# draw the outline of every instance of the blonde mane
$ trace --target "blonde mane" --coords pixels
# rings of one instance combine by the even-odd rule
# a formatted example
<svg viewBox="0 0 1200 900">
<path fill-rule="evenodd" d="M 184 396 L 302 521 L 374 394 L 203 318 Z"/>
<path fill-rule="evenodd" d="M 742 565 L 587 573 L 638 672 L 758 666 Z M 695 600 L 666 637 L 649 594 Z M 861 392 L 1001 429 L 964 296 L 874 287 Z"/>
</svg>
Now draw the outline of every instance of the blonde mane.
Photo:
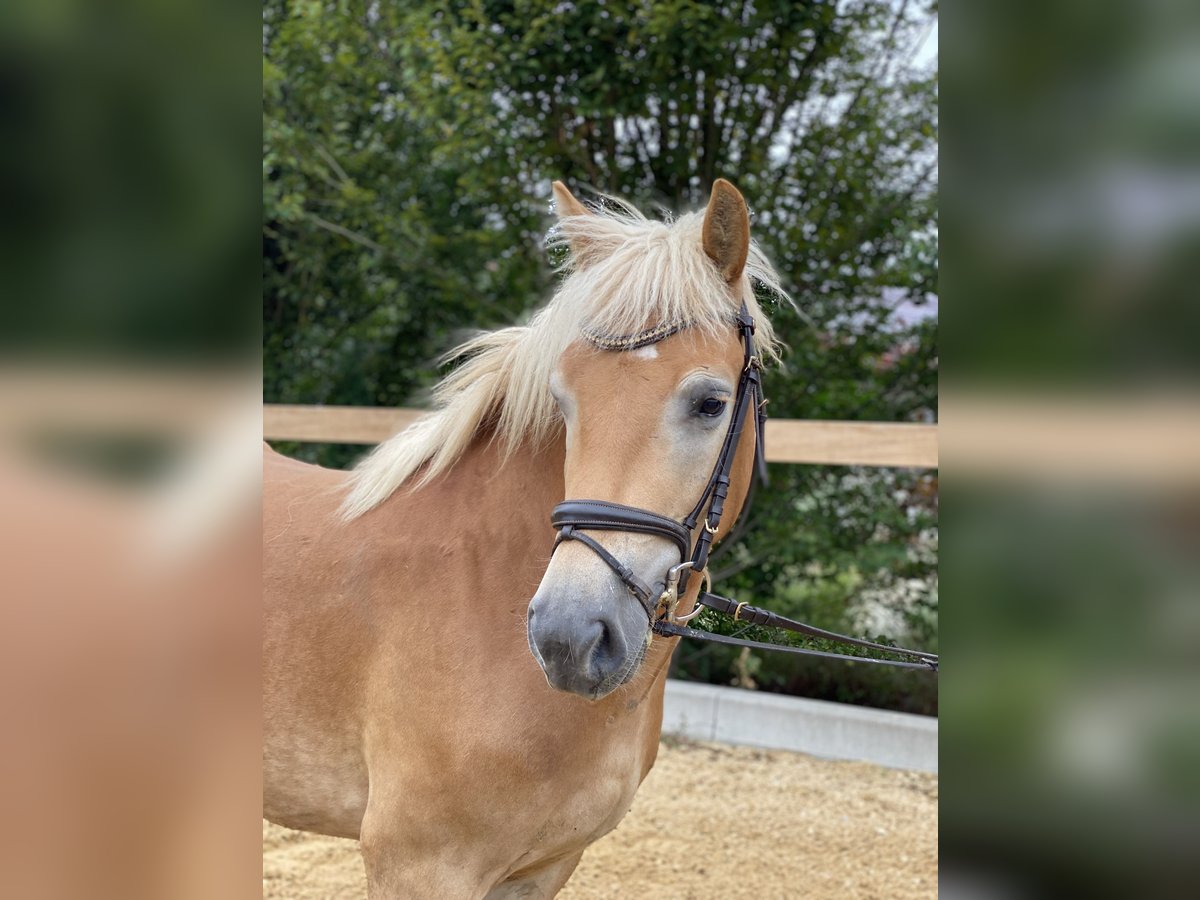
<svg viewBox="0 0 1200 900">
<path fill-rule="evenodd" d="M 561 424 L 549 387 L 550 376 L 560 356 L 583 332 L 623 336 L 660 323 L 688 323 L 689 328 L 712 334 L 729 329 L 738 303 L 702 247 L 703 210 L 666 222 L 651 220 L 623 202 L 607 199 L 605 208 L 592 215 L 565 215 L 546 240 L 550 250 L 572 248 L 564 267 L 567 274 L 550 301 L 524 325 L 481 334 L 450 352 L 443 361 L 462 361 L 433 390 L 433 411 L 380 445 L 351 474 L 351 488 L 341 510 L 347 519 L 359 516 L 380 504 L 411 479 L 414 489 L 451 468 L 478 435 L 487 427 L 507 458 L 525 443 L 538 446 L 556 434 Z M 790 303 L 765 255 L 752 243 L 739 291 L 756 323 L 756 352 L 765 360 L 778 360 L 779 345 L 754 296 L 753 283 Z"/>
</svg>

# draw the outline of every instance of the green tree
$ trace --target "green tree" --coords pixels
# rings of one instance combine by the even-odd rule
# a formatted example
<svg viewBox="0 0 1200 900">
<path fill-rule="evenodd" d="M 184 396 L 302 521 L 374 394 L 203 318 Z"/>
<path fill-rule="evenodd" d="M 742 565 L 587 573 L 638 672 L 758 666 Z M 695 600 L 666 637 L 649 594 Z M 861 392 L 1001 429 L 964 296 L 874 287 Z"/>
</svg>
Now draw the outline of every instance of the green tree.
<svg viewBox="0 0 1200 900">
<path fill-rule="evenodd" d="M 264 395 L 269 399 L 324 403 L 401 404 L 435 376 L 432 361 L 465 325 L 488 326 L 506 322 L 535 300 L 547 282 L 536 241 L 495 226 L 492 209 L 504 196 L 469 197 L 460 186 L 473 166 L 468 155 L 455 152 L 447 123 L 408 99 L 409 87 L 425 76 L 406 61 L 406 28 L 399 7 L 386 7 L 386 14 L 348 11 L 353 4 L 267 3 L 264 14 Z M 345 463 L 345 454 L 327 451 L 319 456 L 326 463 Z M 540 216 L 524 223 L 530 236 L 540 227 Z"/>
</svg>

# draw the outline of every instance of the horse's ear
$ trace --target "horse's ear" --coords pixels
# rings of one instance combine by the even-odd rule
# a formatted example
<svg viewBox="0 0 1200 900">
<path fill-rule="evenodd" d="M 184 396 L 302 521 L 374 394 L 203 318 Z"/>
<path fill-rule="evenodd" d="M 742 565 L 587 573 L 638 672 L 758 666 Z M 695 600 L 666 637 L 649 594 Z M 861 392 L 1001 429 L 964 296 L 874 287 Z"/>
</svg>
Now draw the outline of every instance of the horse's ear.
<svg viewBox="0 0 1200 900">
<path fill-rule="evenodd" d="M 749 215 L 747 206 L 740 192 L 729 182 L 724 179 L 717 179 L 714 184 L 703 222 L 703 249 L 716 264 L 727 282 L 732 283 L 738 280 L 744 272 L 749 249 Z"/>
<path fill-rule="evenodd" d="M 555 209 L 562 225 L 562 233 L 569 245 L 576 269 L 584 268 L 591 261 L 595 249 L 590 239 L 582 235 L 586 230 L 586 223 L 580 222 L 580 217 L 590 217 L 594 214 L 575 197 L 561 181 L 554 181 L 552 187 L 555 203 Z"/>
<path fill-rule="evenodd" d="M 558 217 L 591 215 L 591 213 L 578 199 L 574 197 L 565 185 L 560 181 L 554 181 L 552 186 Z"/>
</svg>

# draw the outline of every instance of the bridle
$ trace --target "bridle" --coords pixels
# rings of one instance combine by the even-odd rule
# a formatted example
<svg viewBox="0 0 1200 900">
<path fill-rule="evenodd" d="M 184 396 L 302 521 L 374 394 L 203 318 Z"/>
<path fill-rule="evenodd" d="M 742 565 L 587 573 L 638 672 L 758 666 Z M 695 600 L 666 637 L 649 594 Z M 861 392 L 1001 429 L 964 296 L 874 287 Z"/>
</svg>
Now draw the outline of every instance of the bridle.
<svg viewBox="0 0 1200 900">
<path fill-rule="evenodd" d="M 767 477 L 764 446 L 766 400 L 762 397 L 761 364 L 754 347 L 755 322 L 743 301 L 734 322 L 743 346 L 743 362 L 729 425 L 711 475 L 694 508 L 681 522 L 646 509 L 606 501 L 569 498 L 552 509 L 551 524 L 558 531 L 554 551 L 565 541 L 577 541 L 590 549 L 612 570 L 644 608 L 655 634 L 687 637 L 727 644 L 937 671 L 937 655 L 912 651 L 839 635 L 710 593 L 707 566 L 713 542 L 719 529 L 729 488 L 732 468 L 748 420 L 755 432 L 755 474 L 765 484 Z M 813 637 L 916 658 L 917 662 L 875 659 L 752 641 L 690 629 L 683 625 L 705 608 L 733 614 L 734 621 L 787 629 Z M 658 593 L 585 531 L 618 531 L 651 534 L 673 541 L 680 551 L 680 562 L 668 570 Z M 584 332 L 585 339 L 604 350 L 631 350 L 660 341 L 686 327 L 686 323 L 673 326 L 661 325 L 630 336 L 613 337 Z M 694 611 L 677 618 L 674 611 L 692 573 L 701 573 L 706 588 L 699 593 Z"/>
<path fill-rule="evenodd" d="M 680 592 L 685 591 L 690 572 L 705 572 L 713 539 L 718 530 L 730 484 L 730 474 L 745 425 L 752 409 L 754 426 L 757 432 L 756 457 L 760 472 L 765 475 L 765 460 L 762 440 L 765 412 L 761 397 L 760 364 L 753 347 L 754 321 L 743 303 L 736 320 L 744 349 L 744 358 L 729 425 L 713 471 L 694 508 L 682 522 L 638 507 L 598 500 L 565 500 L 552 510 L 551 525 L 560 531 L 554 547 L 568 540 L 578 541 L 593 551 L 612 569 L 645 609 L 652 623 L 663 615 L 665 604 L 670 603 L 668 614 L 672 614 Z M 664 581 L 665 590 L 659 595 L 584 530 L 630 531 L 656 535 L 672 541 L 679 547 L 681 563 L 670 569 Z M 629 349 L 645 345 L 636 334 L 630 341 Z M 693 548 L 692 533 L 698 524 L 702 525 Z"/>
</svg>

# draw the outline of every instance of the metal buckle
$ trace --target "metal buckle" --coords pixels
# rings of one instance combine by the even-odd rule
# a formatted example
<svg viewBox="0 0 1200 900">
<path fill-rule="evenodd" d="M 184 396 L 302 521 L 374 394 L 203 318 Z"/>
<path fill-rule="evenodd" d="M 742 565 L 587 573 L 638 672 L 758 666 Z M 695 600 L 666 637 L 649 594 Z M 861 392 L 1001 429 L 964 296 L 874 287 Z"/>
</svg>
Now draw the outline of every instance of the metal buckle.
<svg viewBox="0 0 1200 900">
<path fill-rule="evenodd" d="M 680 598 L 678 592 L 680 578 L 683 571 L 694 567 L 694 561 L 688 560 L 669 569 L 664 589 L 660 595 L 656 609 L 659 619 L 679 623 L 685 623 L 699 614 L 704 608 L 697 603 L 694 609 L 684 617 L 678 617 L 674 614 Z M 703 580 L 702 592 L 709 592 L 711 588 L 711 576 L 706 566 L 701 573 Z"/>
</svg>

